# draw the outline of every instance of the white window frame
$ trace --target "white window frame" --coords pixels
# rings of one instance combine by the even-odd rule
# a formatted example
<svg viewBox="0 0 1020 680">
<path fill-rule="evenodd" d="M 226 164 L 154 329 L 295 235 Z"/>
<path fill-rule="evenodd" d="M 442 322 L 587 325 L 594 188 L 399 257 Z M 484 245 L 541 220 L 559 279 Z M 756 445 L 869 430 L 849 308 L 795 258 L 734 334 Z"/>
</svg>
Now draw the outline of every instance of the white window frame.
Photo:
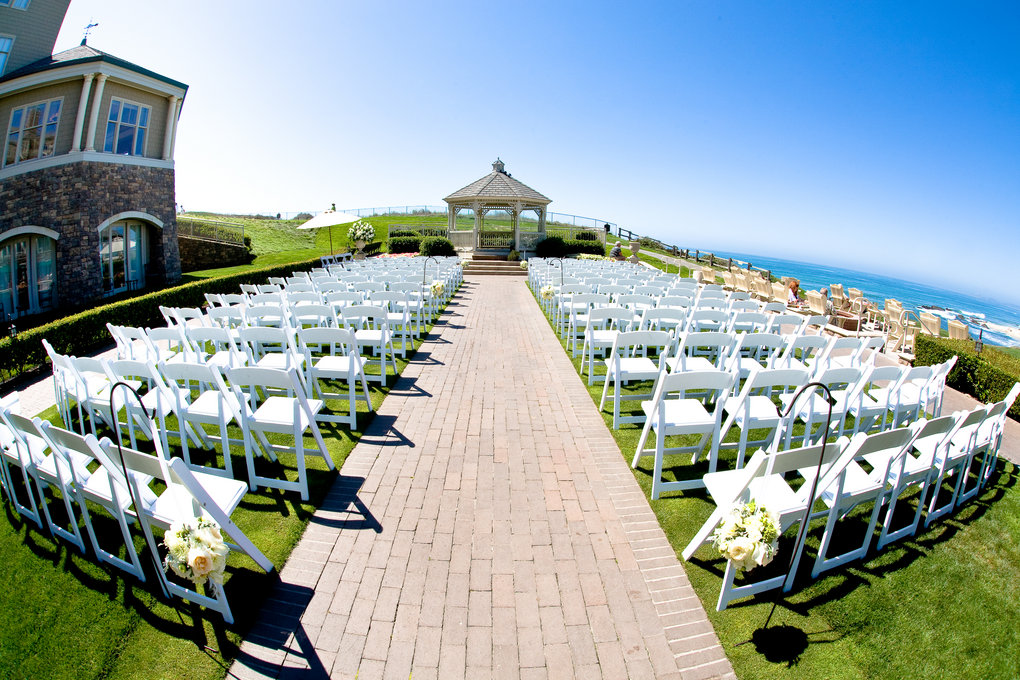
<svg viewBox="0 0 1020 680">
<path fill-rule="evenodd" d="M 0 40 L 10 40 L 10 46 L 6 52 L 0 52 L 0 77 L 4 74 L 10 55 L 13 51 L 13 47 L 15 42 L 16 36 L 5 34 L 0 34 Z"/>
<path fill-rule="evenodd" d="M 60 121 L 64 111 L 63 102 L 63 96 L 56 98 L 32 102 L 12 109 L 8 120 L 8 124 L 4 130 L 2 157 L 2 167 L 9 167 L 24 162 L 28 162 L 44 158 L 49 158 L 56 155 L 56 145 L 59 134 Z M 40 127 L 40 135 L 39 154 L 33 158 L 21 159 L 21 146 L 24 140 L 25 124 L 25 116 L 28 110 L 43 104 L 43 117 Z M 58 103 L 59 107 L 54 134 L 54 145 L 52 151 L 48 154 L 43 155 L 45 135 L 47 124 L 47 115 L 53 103 Z M 15 115 L 18 111 L 22 111 L 22 121 L 18 133 L 18 139 L 14 159 L 8 163 L 7 156 L 7 151 L 11 133 L 11 128 Z"/>
<path fill-rule="evenodd" d="M 121 126 L 125 124 L 121 122 L 125 104 L 138 107 L 138 121 L 135 125 L 131 125 L 135 130 L 135 135 L 131 150 L 127 155 L 145 157 L 150 137 L 149 133 L 152 122 L 152 107 L 138 102 L 118 97 L 112 97 L 107 114 L 107 126 L 104 132 L 104 139 L 103 152 L 116 154 L 116 148 Z M 138 129 L 144 129 L 145 135 L 141 152 L 136 154 Z M 108 150 L 106 145 L 110 123 L 116 124 L 112 141 L 112 148 Z M 109 117 L 115 102 L 119 102 L 118 115 L 116 122 Z M 144 127 L 140 125 L 143 111 L 147 112 L 146 117 L 147 122 Z"/>
<path fill-rule="evenodd" d="M 110 296 L 130 290 L 136 290 L 144 287 L 150 262 L 149 252 L 150 226 L 143 221 L 131 219 L 113 221 L 100 230 L 100 239 L 99 254 L 102 283 L 101 295 Z M 112 230 L 119 226 L 124 227 L 123 252 L 124 282 L 122 286 L 114 287 L 112 240 Z M 139 271 L 135 271 L 132 265 L 133 257 L 130 247 L 131 240 L 130 233 L 133 228 L 138 230 L 138 257 Z M 109 258 L 104 262 L 103 253 L 104 244 L 110 244 L 111 250 Z M 106 288 L 108 280 L 111 287 Z"/>
<path fill-rule="evenodd" d="M 0 240 L 0 250 L 8 247 L 9 267 L 9 281 L 0 283 L 0 289 L 7 290 L 3 286 L 5 282 L 9 288 L 10 300 L 0 299 L 0 314 L 12 318 L 38 313 L 54 308 L 57 304 L 55 279 L 56 271 L 56 251 L 57 239 L 47 234 L 28 232 Z M 38 257 L 39 243 L 42 238 L 52 242 L 54 257 L 54 268 L 50 304 L 41 306 L 39 299 L 39 266 Z M 28 307 L 15 309 L 17 302 L 17 267 L 14 254 L 18 243 L 25 243 L 27 250 L 27 287 L 29 296 Z"/>
</svg>

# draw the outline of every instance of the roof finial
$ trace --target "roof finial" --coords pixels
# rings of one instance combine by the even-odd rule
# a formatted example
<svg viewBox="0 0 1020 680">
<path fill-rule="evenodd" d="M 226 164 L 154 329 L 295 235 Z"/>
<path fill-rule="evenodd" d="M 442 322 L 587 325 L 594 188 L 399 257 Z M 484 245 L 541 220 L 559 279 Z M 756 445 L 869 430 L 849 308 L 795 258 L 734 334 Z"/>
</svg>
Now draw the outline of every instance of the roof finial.
<svg viewBox="0 0 1020 680">
<path fill-rule="evenodd" d="M 99 25 L 98 23 L 90 19 L 90 23 L 85 27 L 83 39 L 81 43 L 82 46 L 85 46 L 87 42 L 87 39 L 91 30 Z"/>
<path fill-rule="evenodd" d="M 505 173 L 505 169 L 504 171 L 505 166 L 503 162 L 498 158 L 492 165 L 494 172 Z"/>
</svg>

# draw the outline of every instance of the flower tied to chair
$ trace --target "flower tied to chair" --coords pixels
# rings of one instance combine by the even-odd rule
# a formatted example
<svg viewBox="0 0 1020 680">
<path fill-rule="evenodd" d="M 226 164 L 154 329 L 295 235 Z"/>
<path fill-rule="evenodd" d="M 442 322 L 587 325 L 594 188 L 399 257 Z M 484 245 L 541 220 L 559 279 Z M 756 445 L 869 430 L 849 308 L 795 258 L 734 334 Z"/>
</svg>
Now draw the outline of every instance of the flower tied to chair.
<svg viewBox="0 0 1020 680">
<path fill-rule="evenodd" d="M 757 506 L 753 500 L 745 504 L 736 504 L 712 535 L 713 546 L 732 563 L 738 572 L 751 570 L 756 566 L 764 566 L 771 562 L 777 553 L 780 521 L 778 516 L 763 507 Z"/>
<path fill-rule="evenodd" d="M 554 296 L 554 288 L 550 285 L 545 285 L 540 290 L 540 294 L 543 300 L 550 301 Z"/>
<path fill-rule="evenodd" d="M 197 585 L 203 585 L 208 579 L 217 585 L 222 585 L 226 563 L 226 559 L 229 549 L 225 543 L 219 525 L 208 518 L 203 517 L 173 523 L 164 535 L 163 542 L 168 551 L 164 564 L 164 568 L 172 571 L 181 577 L 190 580 Z"/>
<path fill-rule="evenodd" d="M 439 280 L 434 280 L 431 285 L 431 291 L 434 296 L 438 297 L 442 295 L 444 288 L 444 283 Z"/>
</svg>

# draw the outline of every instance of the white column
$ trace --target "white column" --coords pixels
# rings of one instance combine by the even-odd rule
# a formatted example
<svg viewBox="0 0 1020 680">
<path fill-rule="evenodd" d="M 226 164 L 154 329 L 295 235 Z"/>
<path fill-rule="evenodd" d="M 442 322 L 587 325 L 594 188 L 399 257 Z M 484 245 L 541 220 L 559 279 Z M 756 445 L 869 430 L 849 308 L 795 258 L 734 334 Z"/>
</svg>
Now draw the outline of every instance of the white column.
<svg viewBox="0 0 1020 680">
<path fill-rule="evenodd" d="M 162 160 L 171 160 L 176 127 L 178 98 L 175 94 L 168 97 L 167 115 Z"/>
<path fill-rule="evenodd" d="M 96 81 L 97 85 L 94 93 L 92 106 L 86 140 L 85 151 L 95 151 L 95 141 L 96 129 L 98 121 L 100 106 L 107 76 L 101 73 L 96 76 Z"/>
<path fill-rule="evenodd" d="M 88 97 L 95 74 L 89 73 L 84 75 L 83 85 L 80 95 L 74 131 L 72 139 L 72 151 L 82 151 L 81 139 L 84 126 L 85 113 L 88 103 Z"/>
</svg>

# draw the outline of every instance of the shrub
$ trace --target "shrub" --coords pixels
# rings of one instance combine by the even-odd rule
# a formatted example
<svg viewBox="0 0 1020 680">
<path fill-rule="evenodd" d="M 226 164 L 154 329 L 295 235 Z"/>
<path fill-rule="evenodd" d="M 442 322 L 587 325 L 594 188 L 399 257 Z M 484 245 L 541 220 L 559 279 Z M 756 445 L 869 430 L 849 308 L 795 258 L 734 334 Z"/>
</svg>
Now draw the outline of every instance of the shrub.
<svg viewBox="0 0 1020 680">
<path fill-rule="evenodd" d="M 389 238 L 402 237 L 409 237 L 420 238 L 421 234 L 417 231 L 405 229 L 393 229 L 389 231 Z"/>
<path fill-rule="evenodd" d="M 979 355 L 974 352 L 974 342 L 966 340 L 951 340 L 924 335 L 918 335 L 915 345 L 915 365 L 932 365 L 944 362 L 954 355 L 958 356 L 957 363 L 947 377 L 947 385 L 961 392 L 968 394 L 985 403 L 992 403 L 1003 399 L 1014 384 L 1020 380 L 1020 367 L 1012 357 L 989 346 Z M 1009 416 L 1015 420 L 1020 420 L 1020 399 L 1011 406 Z"/>
<path fill-rule="evenodd" d="M 599 234 L 593 231 L 589 231 L 585 230 L 577 233 L 577 240 L 586 241 L 599 241 Z"/>
<path fill-rule="evenodd" d="M 312 219 L 313 216 L 311 214 L 306 212 L 298 213 L 293 219 L 305 221 Z"/>
<path fill-rule="evenodd" d="M 507 261 L 514 262 L 520 260 L 520 253 L 515 249 L 510 251 L 507 257 Z"/>
<path fill-rule="evenodd" d="M 77 355 L 86 354 L 112 343 L 106 324 L 149 327 L 166 325 L 158 309 L 159 306 L 180 307 L 202 307 L 205 303 L 204 293 L 236 293 L 241 284 L 262 284 L 271 276 L 287 276 L 294 272 L 307 271 L 320 265 L 319 257 L 312 260 L 249 270 L 244 272 L 193 282 L 160 290 L 86 310 L 20 333 L 16 337 L 0 339 L 0 373 L 7 379 L 47 363 L 47 357 L 40 340 L 47 339 L 58 353 Z"/>
<path fill-rule="evenodd" d="M 538 243 L 536 247 L 536 255 L 541 258 L 562 257 L 567 254 L 565 240 L 558 236 L 549 236 Z"/>
<path fill-rule="evenodd" d="M 598 241 L 588 241 L 587 240 L 569 240 L 564 242 L 566 254 L 574 254 L 585 253 L 595 255 L 605 255 L 605 249 L 603 244 Z"/>
<path fill-rule="evenodd" d="M 402 253 L 421 252 L 422 239 L 417 236 L 391 236 L 388 241 L 388 249 L 390 253 Z"/>
<path fill-rule="evenodd" d="M 420 254 L 424 256 L 456 256 L 456 250 L 451 241 L 447 238 L 434 236 L 424 238 L 421 242 Z"/>
</svg>

